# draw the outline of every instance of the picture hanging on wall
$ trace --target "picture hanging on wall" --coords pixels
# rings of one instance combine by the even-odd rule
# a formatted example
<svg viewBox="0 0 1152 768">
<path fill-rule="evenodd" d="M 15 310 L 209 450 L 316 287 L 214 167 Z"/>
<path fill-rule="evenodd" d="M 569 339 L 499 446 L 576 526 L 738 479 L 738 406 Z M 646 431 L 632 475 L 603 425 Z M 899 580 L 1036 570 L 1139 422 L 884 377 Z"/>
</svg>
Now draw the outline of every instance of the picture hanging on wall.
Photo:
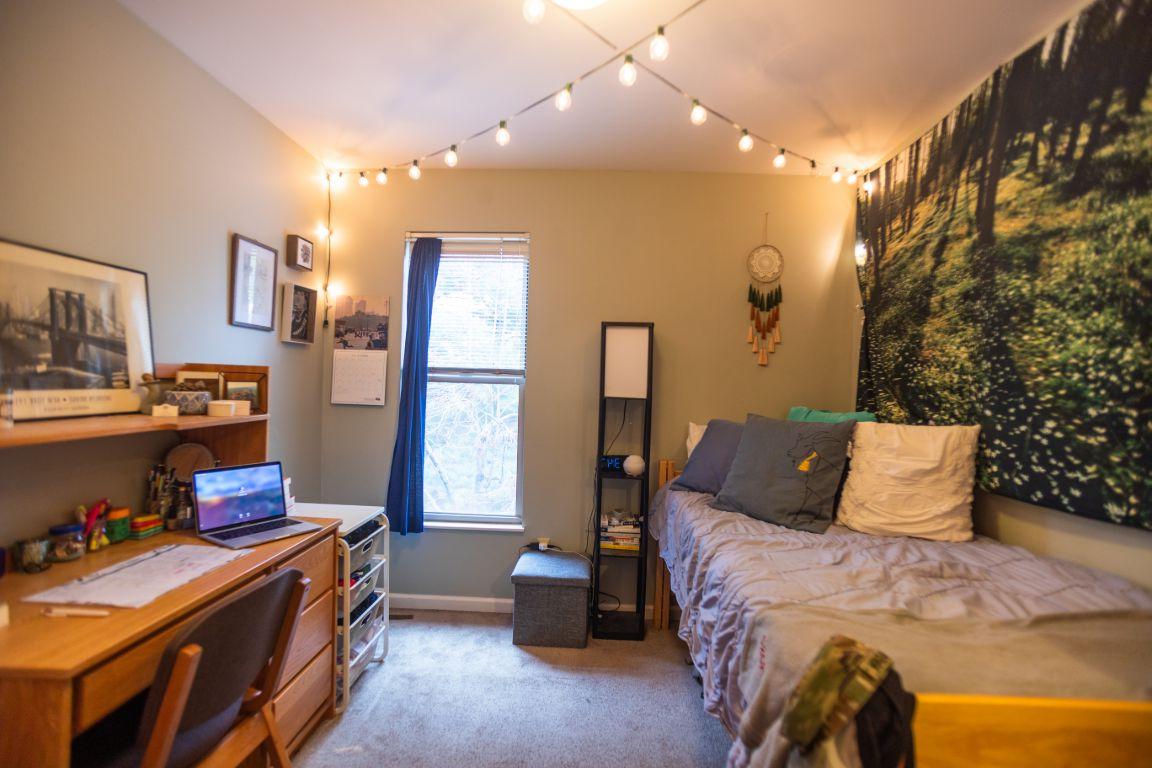
<svg viewBox="0 0 1152 768">
<path fill-rule="evenodd" d="M 281 331 L 281 341 L 304 344 L 314 343 L 315 337 L 318 292 L 314 289 L 291 283 L 283 284 Z"/>
<path fill-rule="evenodd" d="M 748 330 L 745 341 L 749 344 L 759 366 L 768 366 L 769 354 L 776 352 L 776 347 L 782 340 L 780 321 L 780 305 L 782 301 L 782 290 L 780 284 L 783 266 L 783 257 L 778 248 L 764 243 L 754 249 L 748 254 L 747 267 L 750 279 L 747 295 L 750 313 Z"/>
<path fill-rule="evenodd" d="M 154 373 L 147 276 L 142 272 L 15 242 L 0 240 L 0 390 L 13 390 L 13 419 L 22 420 L 137 412 L 141 399 L 135 387 L 146 373 Z"/>
<path fill-rule="evenodd" d="M 232 236 L 230 324 L 242 327 L 268 331 L 273 330 L 274 320 L 275 294 L 278 254 L 275 249 L 238 234 Z"/>
<path fill-rule="evenodd" d="M 389 345 L 389 325 L 390 303 L 388 297 L 372 296 L 343 296 L 334 298 L 334 347 L 342 349 L 379 350 L 387 350 Z"/>
<path fill-rule="evenodd" d="M 858 197 L 858 227 L 865 251 L 859 273 L 865 309 L 865 337 L 860 372 L 860 405 L 893 422 L 981 425 L 979 481 L 984 490 L 1091 518 L 1152 530 L 1152 396 L 1152 355 L 1147 339 L 1152 320 L 1152 103 L 1149 91 L 1152 55 L 1152 0 L 1100 0 L 1001 67 L 929 131 L 866 178 Z M 1139 55 L 1117 56 L 1120 50 L 1140 51 Z"/>
<path fill-rule="evenodd" d="M 287 239 L 286 257 L 287 265 L 292 268 L 311 271 L 313 267 L 314 244 L 309 240 L 297 235 L 289 235 Z"/>
</svg>

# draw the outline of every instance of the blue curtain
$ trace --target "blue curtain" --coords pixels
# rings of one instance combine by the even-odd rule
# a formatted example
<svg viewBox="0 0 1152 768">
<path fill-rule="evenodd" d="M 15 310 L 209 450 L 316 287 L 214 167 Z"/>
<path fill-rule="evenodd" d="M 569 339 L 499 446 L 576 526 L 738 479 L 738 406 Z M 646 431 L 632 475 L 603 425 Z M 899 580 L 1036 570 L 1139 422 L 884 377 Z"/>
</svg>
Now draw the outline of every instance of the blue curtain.
<svg viewBox="0 0 1152 768">
<path fill-rule="evenodd" d="M 443 242 L 436 238 L 418 238 L 414 244 L 409 261 L 406 312 L 406 327 L 402 363 L 401 387 L 397 430 L 388 488 L 386 509 L 392 531 L 405 535 L 423 531 L 423 482 L 428 350 L 433 302 Z"/>
</svg>

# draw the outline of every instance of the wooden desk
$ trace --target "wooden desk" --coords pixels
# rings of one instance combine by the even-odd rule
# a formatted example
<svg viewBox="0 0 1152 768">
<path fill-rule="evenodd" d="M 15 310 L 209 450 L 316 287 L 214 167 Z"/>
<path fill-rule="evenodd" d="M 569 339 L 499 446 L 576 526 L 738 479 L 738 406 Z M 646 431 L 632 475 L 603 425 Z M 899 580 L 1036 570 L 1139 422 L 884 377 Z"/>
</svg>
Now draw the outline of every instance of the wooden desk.
<svg viewBox="0 0 1152 768">
<path fill-rule="evenodd" d="M 40 613 L 44 605 L 20 602 L 23 598 L 168 543 L 211 545 L 186 532 L 165 533 L 140 541 L 128 541 L 38 574 L 9 574 L 0 580 L 0 600 L 9 603 L 12 624 L 0 630 L 0 765 L 10 768 L 68 767 L 73 738 L 150 685 L 164 647 L 181 625 L 240 588 L 285 567 L 297 567 L 313 582 L 289 656 L 284 685 L 274 699 L 275 713 L 290 750 L 296 749 L 320 720 L 332 713 L 334 704 L 336 539 L 338 520 L 314 519 L 323 526 L 320 531 L 263 545 L 136 610 L 114 608 L 107 618 L 46 618 Z"/>
</svg>

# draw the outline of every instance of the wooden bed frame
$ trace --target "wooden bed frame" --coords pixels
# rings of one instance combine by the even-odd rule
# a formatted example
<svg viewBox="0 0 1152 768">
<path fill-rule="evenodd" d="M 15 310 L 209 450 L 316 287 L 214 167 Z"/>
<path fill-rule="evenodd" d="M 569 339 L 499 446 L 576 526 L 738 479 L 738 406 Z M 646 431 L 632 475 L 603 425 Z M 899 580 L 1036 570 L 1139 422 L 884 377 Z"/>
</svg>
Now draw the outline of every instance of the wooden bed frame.
<svg viewBox="0 0 1152 768">
<path fill-rule="evenodd" d="M 1152 764 L 1152 702 L 928 693 L 916 693 L 917 707 L 913 725 L 917 763 L 922 768 L 1033 768 L 1055 766 L 1092 766 L 1096 768 L 1128 768 Z M 671 600 L 668 569 L 657 557 L 653 629 L 668 629 Z M 659 460 L 659 488 L 680 474 L 671 460 Z"/>
</svg>

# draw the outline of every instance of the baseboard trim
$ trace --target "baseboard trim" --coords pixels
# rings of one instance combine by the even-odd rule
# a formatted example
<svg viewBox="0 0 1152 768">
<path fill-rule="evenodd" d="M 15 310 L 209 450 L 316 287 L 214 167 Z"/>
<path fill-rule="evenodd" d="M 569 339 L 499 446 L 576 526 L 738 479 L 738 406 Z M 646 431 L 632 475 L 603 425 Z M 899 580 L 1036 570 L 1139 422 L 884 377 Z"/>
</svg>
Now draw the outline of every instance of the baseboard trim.
<svg viewBox="0 0 1152 768">
<path fill-rule="evenodd" d="M 513 600 L 509 598 L 501 598 L 476 596 L 428 595 L 418 594 L 391 593 L 389 609 L 401 608 L 406 609 L 496 613 L 513 613 Z"/>
<path fill-rule="evenodd" d="M 509 614 L 513 612 L 513 599 L 477 596 L 434 595 L 398 593 L 391 593 L 389 609 L 432 610 L 492 613 L 504 613 Z M 651 620 L 653 616 L 653 606 L 645 605 L 645 620 Z M 623 604 L 620 609 L 630 611 L 635 610 L 635 604 Z"/>
</svg>

